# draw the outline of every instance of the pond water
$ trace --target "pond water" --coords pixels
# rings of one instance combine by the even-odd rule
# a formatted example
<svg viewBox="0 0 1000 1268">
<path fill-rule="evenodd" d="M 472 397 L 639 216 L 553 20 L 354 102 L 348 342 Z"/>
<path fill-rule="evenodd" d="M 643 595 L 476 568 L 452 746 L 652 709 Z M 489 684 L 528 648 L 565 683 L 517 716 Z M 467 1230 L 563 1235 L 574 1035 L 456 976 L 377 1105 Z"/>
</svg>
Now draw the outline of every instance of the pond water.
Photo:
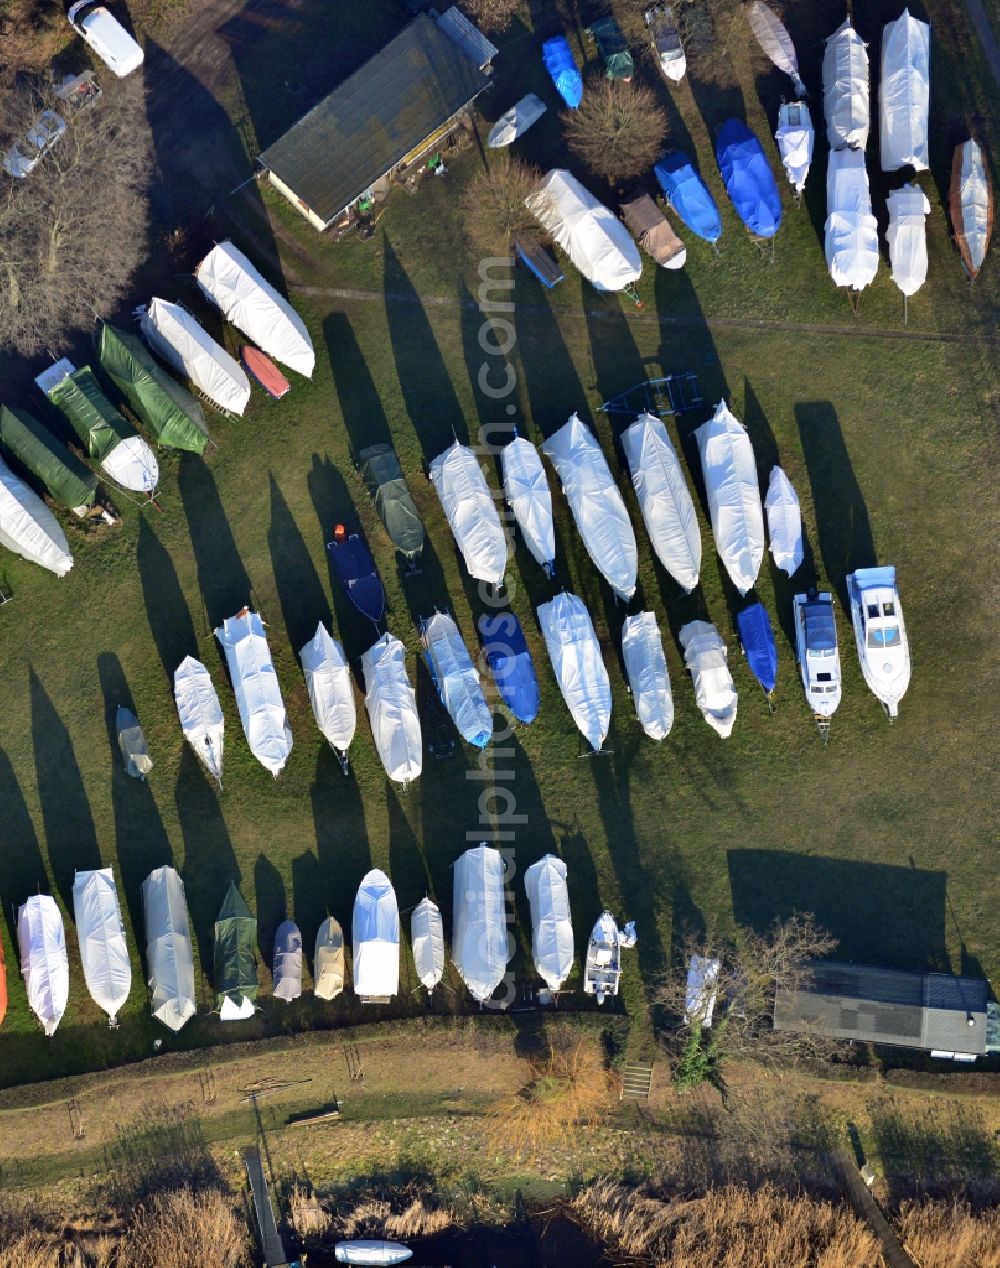
<svg viewBox="0 0 1000 1268">
<path fill-rule="evenodd" d="M 589 1239 L 579 1227 L 565 1216 L 558 1214 L 550 1218 L 534 1217 L 531 1222 L 505 1227 L 478 1227 L 407 1241 L 414 1253 L 406 1268 L 557 1268 L 605 1268 L 613 1262 L 598 1245 Z M 332 1250 L 328 1253 L 308 1253 L 307 1268 L 331 1268 L 336 1263 Z"/>
</svg>

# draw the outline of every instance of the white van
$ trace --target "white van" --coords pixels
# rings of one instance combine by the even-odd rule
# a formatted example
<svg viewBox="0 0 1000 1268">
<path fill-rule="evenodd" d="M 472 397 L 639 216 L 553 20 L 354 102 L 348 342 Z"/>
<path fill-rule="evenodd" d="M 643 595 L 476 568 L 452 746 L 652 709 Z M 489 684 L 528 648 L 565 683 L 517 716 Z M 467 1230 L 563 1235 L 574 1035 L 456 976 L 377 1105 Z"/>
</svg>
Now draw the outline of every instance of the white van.
<svg viewBox="0 0 1000 1268">
<path fill-rule="evenodd" d="M 77 15 L 95 0 L 77 0 L 68 11 L 68 20 L 93 50 L 109 67 L 117 77 L 123 78 L 138 68 L 143 62 L 143 49 L 105 7 L 99 6 L 78 20 Z"/>
</svg>

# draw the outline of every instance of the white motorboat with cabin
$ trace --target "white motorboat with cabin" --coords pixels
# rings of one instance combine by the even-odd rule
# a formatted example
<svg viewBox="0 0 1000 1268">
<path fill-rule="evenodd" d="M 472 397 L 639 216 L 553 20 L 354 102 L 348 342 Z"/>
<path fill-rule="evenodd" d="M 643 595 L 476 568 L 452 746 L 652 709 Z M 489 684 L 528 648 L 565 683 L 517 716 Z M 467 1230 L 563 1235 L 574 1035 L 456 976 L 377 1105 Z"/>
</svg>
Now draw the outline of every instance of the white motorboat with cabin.
<svg viewBox="0 0 1000 1268">
<path fill-rule="evenodd" d="M 848 595 L 859 660 L 866 683 L 882 704 L 890 721 L 898 715 L 898 706 L 909 685 L 911 666 L 908 643 L 893 566 L 858 569 L 847 576 Z"/>
<path fill-rule="evenodd" d="M 586 958 L 583 987 L 584 994 L 596 996 L 598 1005 L 602 1005 L 607 997 L 618 995 L 621 974 L 620 957 L 620 934 L 614 918 L 606 909 L 596 922 L 589 939 Z"/>
<path fill-rule="evenodd" d="M 794 595 L 793 606 L 797 657 L 807 700 L 819 725 L 824 741 L 828 738 L 829 721 L 839 705 L 841 697 L 841 675 L 833 596 L 828 592 Z"/>
</svg>

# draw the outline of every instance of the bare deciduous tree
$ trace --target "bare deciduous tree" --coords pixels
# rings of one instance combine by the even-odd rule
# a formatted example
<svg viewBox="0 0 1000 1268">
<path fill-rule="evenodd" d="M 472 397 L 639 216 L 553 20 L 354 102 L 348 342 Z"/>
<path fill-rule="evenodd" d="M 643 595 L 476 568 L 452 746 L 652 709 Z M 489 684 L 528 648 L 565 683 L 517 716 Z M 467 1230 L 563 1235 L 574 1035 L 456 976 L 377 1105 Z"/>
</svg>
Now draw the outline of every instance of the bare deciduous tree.
<svg viewBox="0 0 1000 1268">
<path fill-rule="evenodd" d="M 602 78 L 589 81 L 579 109 L 564 112 L 562 117 L 567 145 L 594 175 L 613 182 L 626 181 L 637 177 L 648 171 L 659 156 L 667 130 L 667 119 L 652 90 L 642 84 L 611 81 Z"/>
<path fill-rule="evenodd" d="M 483 254 L 492 255 L 510 251 L 514 238 L 522 234 L 539 235 L 539 226 L 525 204 L 525 199 L 536 190 L 541 178 L 540 170 L 504 152 L 486 169 L 476 174 L 463 195 L 462 211 L 466 234 L 472 247 Z"/>
<path fill-rule="evenodd" d="M 47 88 L 20 84 L 9 94 L 4 146 L 21 143 L 27 155 L 35 153 L 22 141 L 43 109 L 53 111 L 65 120 L 65 129 L 22 180 L 0 171 L 0 340 L 24 355 L 60 348 L 72 332 L 91 325 L 95 315 L 109 310 L 126 290 L 147 246 L 147 183 L 150 164 L 150 141 L 143 104 L 141 81 L 107 85 L 101 100 L 72 112 Z"/>
<path fill-rule="evenodd" d="M 827 957 L 838 943 L 807 914 L 776 923 L 766 935 L 742 927 L 729 937 L 706 934 L 687 936 L 682 944 L 680 969 L 662 979 L 654 999 L 664 1019 L 660 1037 L 672 1064 L 674 1085 L 685 1089 L 706 1082 L 725 1092 L 724 1067 L 728 1060 L 743 1058 L 770 1064 L 789 1064 L 803 1058 L 829 1055 L 837 1045 L 816 1036 L 799 1032 L 774 1030 L 772 1019 L 775 989 L 797 990 L 809 980 L 810 961 Z M 686 969 L 693 955 L 719 962 L 714 1013 L 710 1028 L 687 1016 Z"/>
<path fill-rule="evenodd" d="M 474 23 L 485 32 L 491 34 L 502 33 L 509 28 L 520 7 L 520 0 L 460 0 L 459 6 Z"/>
</svg>

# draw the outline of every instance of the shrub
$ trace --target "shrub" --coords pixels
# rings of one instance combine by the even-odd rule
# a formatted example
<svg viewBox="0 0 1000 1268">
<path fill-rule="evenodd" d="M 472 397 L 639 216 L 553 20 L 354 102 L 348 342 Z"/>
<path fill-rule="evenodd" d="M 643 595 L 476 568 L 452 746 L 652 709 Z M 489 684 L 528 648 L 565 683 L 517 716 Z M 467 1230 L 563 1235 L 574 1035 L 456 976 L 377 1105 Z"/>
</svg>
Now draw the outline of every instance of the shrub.
<svg viewBox="0 0 1000 1268">
<path fill-rule="evenodd" d="M 462 198 L 462 214 L 467 238 L 473 249 L 485 255 L 508 253 L 516 236 L 526 233 L 537 233 L 537 223 L 525 204 L 525 199 L 534 192 L 541 178 L 541 173 L 529 164 L 505 153 L 492 162 L 489 168 L 478 173 L 469 184 Z"/>
<path fill-rule="evenodd" d="M 651 88 L 636 83 L 614 82 L 602 78 L 589 81 L 579 109 L 564 112 L 562 118 L 567 144 L 576 157 L 596 176 L 614 183 L 631 180 L 647 172 L 653 165 L 661 152 L 667 129 L 667 119 Z"/>
</svg>

